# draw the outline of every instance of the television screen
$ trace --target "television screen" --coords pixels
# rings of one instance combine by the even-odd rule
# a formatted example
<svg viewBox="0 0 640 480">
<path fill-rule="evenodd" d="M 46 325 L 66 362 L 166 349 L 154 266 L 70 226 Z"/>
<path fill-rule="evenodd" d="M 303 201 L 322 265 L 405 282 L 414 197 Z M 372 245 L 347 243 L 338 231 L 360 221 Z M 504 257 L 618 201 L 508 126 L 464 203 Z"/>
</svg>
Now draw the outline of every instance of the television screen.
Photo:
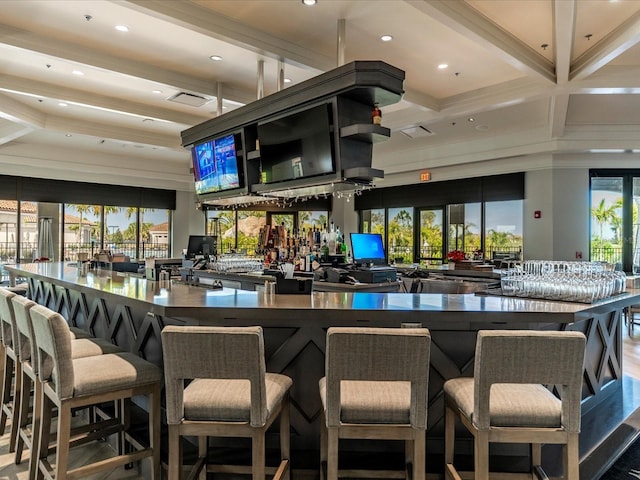
<svg viewBox="0 0 640 480">
<path fill-rule="evenodd" d="M 192 157 L 195 181 L 196 194 L 200 195 L 233 189 L 241 187 L 241 173 L 238 166 L 239 135 L 230 134 L 222 137 L 206 141 L 195 145 L 192 149 Z"/>
<path fill-rule="evenodd" d="M 187 258 L 192 258 L 196 256 L 215 255 L 217 254 L 217 239 L 214 237 L 202 235 L 190 235 L 186 255 Z"/>
<path fill-rule="evenodd" d="M 263 175 L 262 179 L 263 183 L 270 183 L 326 174 L 335 172 L 331 126 L 331 109 L 329 104 L 323 104 L 309 109 L 260 124 L 257 129 L 260 148 L 260 156 Z"/>
<path fill-rule="evenodd" d="M 385 264 L 385 253 L 381 234 L 365 233 L 351 233 L 350 235 L 354 262 L 359 263 Z"/>
</svg>

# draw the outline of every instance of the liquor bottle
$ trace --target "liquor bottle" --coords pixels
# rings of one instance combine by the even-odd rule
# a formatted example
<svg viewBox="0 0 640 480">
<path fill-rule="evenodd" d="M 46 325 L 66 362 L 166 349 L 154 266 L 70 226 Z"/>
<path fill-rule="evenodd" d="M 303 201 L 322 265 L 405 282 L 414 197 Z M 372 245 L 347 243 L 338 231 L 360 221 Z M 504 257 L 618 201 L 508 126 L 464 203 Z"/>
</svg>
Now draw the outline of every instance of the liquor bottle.
<svg viewBox="0 0 640 480">
<path fill-rule="evenodd" d="M 374 105 L 371 116 L 372 116 L 372 123 L 376 125 L 380 125 L 381 123 L 381 119 L 382 115 L 381 111 L 379 107 L 379 103 L 377 101 Z"/>
<path fill-rule="evenodd" d="M 328 242 L 327 240 L 328 248 L 328 255 L 335 255 L 336 253 L 336 234 L 333 220 L 331 220 L 330 226 L 330 230 L 327 234 Z"/>
</svg>

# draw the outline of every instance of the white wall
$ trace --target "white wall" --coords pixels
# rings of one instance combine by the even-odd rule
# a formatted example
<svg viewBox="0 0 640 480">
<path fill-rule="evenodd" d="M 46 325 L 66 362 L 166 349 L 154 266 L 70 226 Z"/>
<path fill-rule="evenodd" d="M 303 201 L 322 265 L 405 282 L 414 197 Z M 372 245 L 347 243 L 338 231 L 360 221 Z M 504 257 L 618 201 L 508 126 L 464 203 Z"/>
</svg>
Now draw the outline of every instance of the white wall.
<svg viewBox="0 0 640 480">
<path fill-rule="evenodd" d="M 196 198 L 194 192 L 176 191 L 176 209 L 173 216 L 172 245 L 171 258 L 181 258 L 183 249 L 187 248 L 189 235 L 197 235 L 205 233 L 205 217 L 204 212 L 196 208 Z"/>
<path fill-rule="evenodd" d="M 582 260 L 588 260 L 590 247 L 589 236 L 590 209 L 589 200 L 589 170 L 585 168 L 555 168 L 553 172 L 553 198 L 554 220 L 552 241 L 553 241 L 554 260 L 577 260 L 576 252 L 582 252 Z"/>
<path fill-rule="evenodd" d="M 554 258 L 553 243 L 554 210 L 553 205 L 553 173 L 551 169 L 529 172 L 525 173 L 525 196 L 523 216 L 523 259 L 535 259 L 550 260 Z M 540 218 L 534 218 L 534 211 L 540 211 Z"/>
</svg>

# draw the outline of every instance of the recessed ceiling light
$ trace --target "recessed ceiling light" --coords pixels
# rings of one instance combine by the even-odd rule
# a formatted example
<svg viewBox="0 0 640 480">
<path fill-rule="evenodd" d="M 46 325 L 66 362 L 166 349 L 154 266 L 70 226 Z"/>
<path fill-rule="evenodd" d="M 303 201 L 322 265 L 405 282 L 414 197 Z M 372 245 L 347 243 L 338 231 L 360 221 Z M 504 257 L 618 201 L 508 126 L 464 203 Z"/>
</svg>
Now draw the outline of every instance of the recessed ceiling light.
<svg viewBox="0 0 640 480">
<path fill-rule="evenodd" d="M 444 69 L 448 68 L 448 64 L 444 63 L 437 65 L 438 70 L 439 69 Z"/>
<path fill-rule="evenodd" d="M 152 93 L 156 94 L 160 94 L 163 92 L 160 90 L 153 90 Z"/>
<path fill-rule="evenodd" d="M 72 135 L 70 134 L 65 134 L 66 137 L 72 137 Z"/>
<path fill-rule="evenodd" d="M 123 25 L 118 25 L 114 28 L 117 30 L 121 32 L 128 32 L 129 30 L 129 28 L 127 26 Z"/>
<path fill-rule="evenodd" d="M 379 38 L 384 42 L 388 42 L 393 40 L 393 36 L 389 35 L 384 35 Z"/>
<path fill-rule="evenodd" d="M 293 81 L 289 78 L 284 78 L 284 83 L 290 83 Z"/>
<path fill-rule="evenodd" d="M 62 107 L 67 107 L 68 105 L 67 103 L 63 102 L 59 102 L 58 105 Z"/>
<path fill-rule="evenodd" d="M 73 70 L 72 73 L 73 74 L 79 76 L 84 76 L 84 73 L 81 71 L 77 70 Z"/>
<path fill-rule="evenodd" d="M 222 57 L 218 55 L 211 55 L 210 58 L 211 60 L 216 61 L 221 61 L 222 59 Z"/>
<path fill-rule="evenodd" d="M 302 3 L 307 6 L 311 6 L 316 5 L 317 1 L 318 0 L 302 0 Z"/>
<path fill-rule="evenodd" d="M 475 122 L 475 118 L 474 117 L 470 117 L 466 120 L 468 120 L 468 122 Z"/>
</svg>

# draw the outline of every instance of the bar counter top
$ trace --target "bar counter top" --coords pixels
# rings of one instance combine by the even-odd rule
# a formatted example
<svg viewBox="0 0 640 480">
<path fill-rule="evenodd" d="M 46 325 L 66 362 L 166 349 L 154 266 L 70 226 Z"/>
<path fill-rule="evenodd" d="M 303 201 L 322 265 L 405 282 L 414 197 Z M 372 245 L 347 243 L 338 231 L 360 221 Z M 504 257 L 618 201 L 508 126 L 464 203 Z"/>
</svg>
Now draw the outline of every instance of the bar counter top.
<svg viewBox="0 0 640 480">
<path fill-rule="evenodd" d="M 292 315 L 296 318 L 309 318 L 309 313 L 323 311 L 322 315 L 340 316 L 340 312 L 351 311 L 366 315 L 369 320 L 381 320 L 402 312 L 404 321 L 423 321 L 432 314 L 449 317 L 465 313 L 464 319 L 470 321 L 485 321 L 490 317 L 499 317 L 509 313 L 509 321 L 524 321 L 529 322 L 543 314 L 546 322 L 569 323 L 605 310 L 618 309 L 631 304 L 640 303 L 640 290 L 630 290 L 620 295 L 589 304 L 478 294 L 434 294 L 343 292 L 314 292 L 310 295 L 298 295 L 268 294 L 231 288 L 214 289 L 171 281 L 153 281 L 109 271 L 90 271 L 85 275 L 80 275 L 75 264 L 66 264 L 62 262 L 45 262 L 5 267 L 12 275 L 54 280 L 56 284 L 87 293 L 98 291 L 104 294 L 117 296 L 121 305 L 146 303 L 149 312 L 169 317 L 180 317 L 201 318 L 212 315 L 211 309 L 216 309 L 216 315 L 237 318 L 248 316 L 255 318 L 256 310 L 260 311 L 261 319 L 276 314 L 280 321 Z"/>
</svg>

